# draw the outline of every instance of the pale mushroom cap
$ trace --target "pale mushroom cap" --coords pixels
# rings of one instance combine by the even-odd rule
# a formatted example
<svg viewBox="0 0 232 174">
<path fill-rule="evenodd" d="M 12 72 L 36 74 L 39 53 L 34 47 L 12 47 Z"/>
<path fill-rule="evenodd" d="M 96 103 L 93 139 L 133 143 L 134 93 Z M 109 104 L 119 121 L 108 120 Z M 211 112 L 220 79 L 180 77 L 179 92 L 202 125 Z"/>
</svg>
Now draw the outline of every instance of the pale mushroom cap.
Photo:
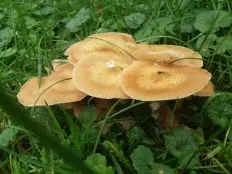
<svg viewBox="0 0 232 174">
<path fill-rule="evenodd" d="M 139 44 L 137 45 L 138 49 L 137 50 L 139 56 L 138 57 L 139 60 L 149 60 L 157 62 L 169 63 L 173 62 L 172 65 L 183 66 L 202 67 L 203 65 L 202 56 L 198 53 L 188 48 L 180 46 L 172 45 L 152 45 L 146 44 L 142 43 L 144 44 Z M 187 59 L 182 59 L 185 58 Z M 180 59 L 182 60 L 177 60 Z"/>
<path fill-rule="evenodd" d="M 82 92 L 78 90 L 75 88 L 71 79 L 72 77 L 72 73 L 74 66 L 70 64 L 65 64 L 56 69 L 57 70 L 50 75 L 51 76 L 43 77 L 41 79 L 40 87 L 39 89 L 38 83 L 39 79 L 38 77 L 34 77 L 25 83 L 20 90 L 20 91 L 17 96 L 18 99 L 20 103 L 26 106 L 45 106 L 47 101 L 47 105 L 52 105 L 56 104 L 73 102 L 82 100 L 82 99 L 87 95 Z"/>
<path fill-rule="evenodd" d="M 136 44 L 136 43 L 132 36 L 128 34 L 123 33 L 109 32 L 110 33 L 105 33 L 95 34 L 88 37 L 82 41 L 76 43 L 72 45 L 66 50 L 64 54 L 69 57 L 68 58 L 69 62 L 75 65 L 80 59 L 86 55 L 94 52 L 95 51 L 102 51 L 109 50 L 117 52 L 121 52 L 121 54 L 128 54 L 126 50 L 127 50 L 127 44 Z"/>
<path fill-rule="evenodd" d="M 214 88 L 214 87 L 211 81 L 209 81 L 207 85 L 201 90 L 195 94 L 193 95 L 205 97 L 210 96 L 211 96 L 215 93 Z"/>
<path fill-rule="evenodd" d="M 208 71 L 199 68 L 193 67 L 182 67 L 171 65 L 160 65 L 156 63 L 152 63 L 151 61 L 136 61 L 128 68 L 123 70 L 121 81 L 121 86 L 124 92 L 130 97 L 134 99 L 145 101 L 158 101 L 165 100 L 178 99 L 186 97 L 191 95 L 203 89 L 205 85 L 210 81 L 211 75 Z"/>
<path fill-rule="evenodd" d="M 122 68 L 128 67 L 132 62 L 128 62 L 123 60 L 123 59 L 120 55 L 112 53 L 110 54 L 104 54 L 94 53 L 88 55 L 77 63 L 74 69 L 73 74 L 73 82 L 76 88 L 85 93 L 93 97 L 109 99 L 114 98 L 129 98 L 122 90 L 120 85 L 121 79 Z M 111 65 L 114 64 L 114 66 Z"/>
</svg>

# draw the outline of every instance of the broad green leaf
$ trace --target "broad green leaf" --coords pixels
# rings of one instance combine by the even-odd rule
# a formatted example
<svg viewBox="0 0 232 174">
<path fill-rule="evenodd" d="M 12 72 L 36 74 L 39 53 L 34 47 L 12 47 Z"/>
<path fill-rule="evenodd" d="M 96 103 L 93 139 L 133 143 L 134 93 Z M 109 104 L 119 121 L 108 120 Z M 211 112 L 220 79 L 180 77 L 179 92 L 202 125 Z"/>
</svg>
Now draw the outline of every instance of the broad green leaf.
<svg viewBox="0 0 232 174">
<path fill-rule="evenodd" d="M 153 42 L 160 40 L 160 37 L 155 37 L 158 36 L 162 36 L 167 35 L 167 32 L 171 33 L 175 33 L 173 31 L 174 27 L 174 24 L 172 19 L 168 17 L 163 17 L 165 18 L 157 18 L 159 19 L 149 21 L 149 23 L 145 23 L 142 28 L 135 33 L 135 36 L 136 40 L 141 40 L 146 39 L 146 41 Z M 148 38 L 150 39 L 147 39 Z"/>
<path fill-rule="evenodd" d="M 115 173 L 112 167 L 111 166 L 107 167 L 107 164 L 106 157 L 100 154 L 101 153 L 96 153 L 94 156 L 94 158 L 92 155 L 87 157 L 85 161 L 83 162 L 89 166 L 91 166 L 92 170 L 96 172 L 98 174 L 113 174 Z"/>
<path fill-rule="evenodd" d="M 222 54 L 226 52 L 227 51 L 231 51 L 232 49 L 232 35 L 231 35 L 227 37 L 226 36 L 220 37 L 217 39 L 217 46 L 216 44 L 215 49 L 217 49 L 217 53 L 220 54 Z"/>
<path fill-rule="evenodd" d="M 134 6 L 134 9 L 137 11 L 144 11 L 149 10 L 149 6 L 146 4 L 138 4 Z"/>
<path fill-rule="evenodd" d="M 154 174 L 162 174 L 160 173 L 165 174 L 174 174 L 174 171 L 169 167 L 165 165 L 157 163 L 153 163 L 152 165 L 152 169 L 151 173 Z"/>
<path fill-rule="evenodd" d="M 141 40 L 145 39 L 147 40 L 142 41 L 145 42 L 149 42 L 151 39 L 151 42 L 153 38 L 150 39 L 146 39 L 152 37 L 152 33 L 153 29 L 152 25 L 145 25 L 135 33 L 134 36 L 136 40 Z"/>
<path fill-rule="evenodd" d="M 14 139 L 14 138 L 18 132 L 19 131 L 13 128 L 10 127 L 5 129 L 0 133 L 0 146 L 7 146 L 10 141 Z"/>
<path fill-rule="evenodd" d="M 163 36 L 167 35 L 167 32 L 174 34 L 173 30 L 174 28 L 174 24 L 172 19 L 168 17 L 163 17 L 165 18 L 158 18 L 153 24 L 154 29 L 153 27 L 152 37 L 153 36 Z M 157 37 L 153 39 L 153 41 L 157 41 L 160 40 L 160 37 Z"/>
<path fill-rule="evenodd" d="M 173 29 L 174 28 L 173 19 L 169 17 L 162 17 L 164 18 L 159 18 L 155 21 L 158 23 L 156 23 L 158 26 L 154 28 L 157 28 L 157 31 L 159 31 L 164 34 L 166 31 L 167 31 L 174 34 Z M 153 26 L 155 26 L 154 24 Z"/>
<path fill-rule="evenodd" d="M 189 161 L 190 161 L 190 162 L 187 167 L 187 168 L 191 168 L 199 165 L 200 163 L 199 159 L 200 153 L 197 153 L 196 155 L 193 153 L 198 149 L 193 149 L 193 152 L 187 152 L 186 150 L 186 153 L 182 153 L 180 157 L 179 158 L 179 163 L 184 166 L 186 166 Z M 194 155 L 196 156 L 192 157 Z"/>
<path fill-rule="evenodd" d="M 104 21 L 101 26 L 101 27 L 106 28 L 113 30 L 117 29 L 117 22 L 116 24 L 115 20 L 111 19 Z"/>
<path fill-rule="evenodd" d="M 132 129 L 127 132 L 127 136 L 129 140 L 129 142 L 132 146 L 137 140 L 137 142 L 143 140 L 145 138 L 145 134 L 143 130 L 141 128 L 137 127 L 133 127 Z"/>
<path fill-rule="evenodd" d="M 0 58 L 8 57 L 16 53 L 17 51 L 17 49 L 15 48 L 8 48 L 7 50 L 3 50 L 1 51 L 0 49 Z"/>
<path fill-rule="evenodd" d="M 37 22 L 36 18 L 29 16 L 24 16 L 24 20 L 28 30 L 29 29 L 30 29 L 36 26 Z"/>
<path fill-rule="evenodd" d="M 222 127 L 224 127 L 232 123 L 232 95 L 230 95 L 226 93 L 221 93 L 223 94 L 219 94 L 212 97 L 211 98 L 207 103 L 204 109 L 204 113 L 210 118 L 211 118 L 214 123 Z"/>
<path fill-rule="evenodd" d="M 198 50 L 203 49 L 214 48 L 214 42 L 216 41 L 217 37 L 215 34 L 211 34 L 207 35 L 203 35 L 199 37 L 196 43 L 196 49 Z"/>
<path fill-rule="evenodd" d="M 7 27 L 1 30 L 0 31 L 0 48 L 10 42 L 12 37 L 13 37 L 13 30 L 11 28 Z"/>
<path fill-rule="evenodd" d="M 142 13 L 141 13 L 137 12 L 139 13 L 134 13 L 127 16 L 125 16 L 125 20 L 127 27 L 132 28 L 130 29 L 135 29 L 139 28 L 141 24 L 145 21 L 146 17 L 146 15 Z"/>
<path fill-rule="evenodd" d="M 232 12 L 220 11 L 221 12 L 215 11 L 204 11 L 200 13 L 199 13 L 196 18 L 194 23 L 194 27 L 203 33 L 208 32 L 212 27 L 212 31 L 210 32 L 215 32 L 219 30 L 221 28 L 228 27 L 231 25 L 232 21 Z"/>
<path fill-rule="evenodd" d="M 184 127 L 179 127 L 181 128 L 175 128 L 173 132 L 168 134 L 164 136 L 165 138 L 165 145 L 168 150 L 170 153 L 178 158 L 181 165 L 185 165 L 192 156 L 198 149 L 200 144 L 199 140 L 193 132 L 193 131 L 188 128 Z M 197 165 L 199 162 L 199 154 L 195 155 L 188 166 L 188 167 L 192 167 Z"/>
<path fill-rule="evenodd" d="M 90 17 L 90 9 L 86 8 L 83 8 L 70 20 L 69 21 L 66 25 L 66 28 L 70 30 L 71 32 L 75 32 L 79 30 L 79 27 L 87 21 Z"/>
<path fill-rule="evenodd" d="M 180 22 L 180 28 L 182 33 L 192 33 L 194 29 L 193 22 L 194 24 L 194 18 L 195 20 L 194 15 L 194 13 L 190 12 L 185 13 L 182 17 L 182 18 Z"/>
<path fill-rule="evenodd" d="M 81 148 L 82 149 L 87 146 L 94 146 L 96 142 L 97 137 L 99 132 L 96 129 L 87 127 L 85 127 L 81 128 L 78 132 L 77 135 L 74 135 L 73 140 L 74 143 L 78 143 L 78 144 Z"/>
<path fill-rule="evenodd" d="M 44 15 L 45 16 L 54 12 L 54 8 L 53 8 L 49 6 L 46 6 L 40 9 L 35 11 L 34 14 L 40 16 Z"/>
<path fill-rule="evenodd" d="M 214 50 L 215 44 L 216 39 L 217 41 L 217 36 L 214 34 L 210 34 L 207 36 L 208 35 L 203 35 L 199 37 L 196 43 L 196 49 L 199 50 L 200 54 L 205 57 L 210 57 L 211 55 L 210 49 Z"/>
<path fill-rule="evenodd" d="M 130 156 L 131 160 L 132 158 L 134 168 L 137 170 L 138 174 L 146 174 L 151 173 L 151 164 L 153 164 L 154 160 L 153 154 L 151 150 L 148 148 L 142 145 L 140 145 L 134 150 Z"/>
<path fill-rule="evenodd" d="M 92 165 L 106 165 L 107 162 L 105 156 L 103 156 L 99 153 L 96 153 L 94 156 L 93 161 L 92 158 L 93 156 L 92 155 L 87 157 L 85 161 L 86 164 L 91 165 L 91 161 L 92 161 Z"/>
<path fill-rule="evenodd" d="M 198 140 L 200 144 L 203 144 L 205 140 L 204 139 L 204 132 L 202 128 L 200 127 L 199 126 L 196 130 L 192 131 L 192 133 L 193 137 L 194 137 Z"/>
<path fill-rule="evenodd" d="M 82 125 L 87 126 L 89 127 L 96 119 L 96 111 L 94 107 L 88 106 L 90 107 L 85 107 L 83 111 L 80 113 L 79 120 Z"/>
<path fill-rule="evenodd" d="M 202 48 L 199 52 L 201 56 L 202 55 L 204 57 L 210 57 L 212 53 L 211 52 L 209 49 L 205 48 L 203 50 Z"/>
<path fill-rule="evenodd" d="M 193 25 L 185 21 L 181 21 L 181 32 L 184 33 L 192 33 L 194 29 Z"/>
<path fill-rule="evenodd" d="M 126 25 L 124 21 L 122 20 L 113 19 L 109 19 L 105 21 L 104 21 L 101 26 L 102 27 L 98 29 L 96 33 L 100 33 L 109 32 L 115 31 L 119 28 L 126 28 Z"/>
</svg>

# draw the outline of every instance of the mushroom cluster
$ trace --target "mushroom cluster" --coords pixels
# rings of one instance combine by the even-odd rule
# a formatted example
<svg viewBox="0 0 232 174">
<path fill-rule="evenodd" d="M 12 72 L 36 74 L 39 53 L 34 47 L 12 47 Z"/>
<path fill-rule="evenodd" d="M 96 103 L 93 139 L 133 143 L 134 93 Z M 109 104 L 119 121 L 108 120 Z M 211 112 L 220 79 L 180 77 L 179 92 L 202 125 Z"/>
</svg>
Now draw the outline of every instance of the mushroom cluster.
<svg viewBox="0 0 232 174">
<path fill-rule="evenodd" d="M 108 32 L 109 33 L 94 34 L 74 44 L 67 49 L 64 54 L 68 57 L 66 61 L 62 61 L 62 63 L 53 62 L 53 71 L 50 75 L 41 78 L 34 77 L 24 84 L 17 96 L 20 103 L 26 106 L 38 106 L 51 105 L 63 103 L 68 103 L 80 101 L 88 95 L 93 97 L 107 99 L 119 98 L 124 99 L 134 99 L 144 101 L 156 101 L 178 99 L 187 97 L 192 95 L 205 96 L 209 96 L 214 93 L 214 89 L 210 80 L 212 75 L 206 70 L 202 69 L 203 63 L 201 55 L 190 49 L 181 46 L 171 45 L 151 45 L 143 43 L 136 43 L 132 36 L 124 33 Z"/>
</svg>

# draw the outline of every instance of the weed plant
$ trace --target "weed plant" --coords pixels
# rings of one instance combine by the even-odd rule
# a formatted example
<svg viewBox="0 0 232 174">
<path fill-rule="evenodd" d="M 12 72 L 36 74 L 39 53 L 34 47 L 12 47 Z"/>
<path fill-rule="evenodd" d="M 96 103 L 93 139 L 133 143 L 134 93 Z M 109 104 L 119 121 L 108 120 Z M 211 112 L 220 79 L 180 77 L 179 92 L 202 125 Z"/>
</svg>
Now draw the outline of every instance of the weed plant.
<svg viewBox="0 0 232 174">
<path fill-rule="evenodd" d="M 39 173 L 61 174 L 84 173 L 88 170 L 87 165 L 93 172 L 101 174 L 126 173 L 151 174 L 205 174 L 232 173 L 232 66 L 232 0 L 128 0 L 23 0 L 1 0 L 0 5 L 0 80 L 1 84 L 0 101 L 0 173 L 4 174 Z M 91 100 L 87 100 L 85 109 L 78 118 L 61 105 L 49 107 L 23 108 L 17 105 L 16 95 L 23 84 L 32 77 L 46 75 L 46 67 L 51 68 L 51 60 L 58 58 L 65 58 L 63 54 L 65 49 L 72 44 L 94 33 L 107 32 L 112 31 L 130 33 L 139 42 L 162 44 L 174 44 L 188 47 L 197 51 L 203 56 L 204 68 L 212 73 L 212 80 L 217 93 L 210 98 L 196 97 L 184 99 L 180 109 L 176 116 L 180 125 L 170 130 L 165 129 L 159 120 L 154 118 L 148 103 L 136 101 L 129 102 L 112 100 L 113 106 L 107 113 L 100 128 L 96 122 L 96 111 L 91 104 Z M 121 125 L 116 121 L 132 119 L 135 124 L 127 131 L 122 131 Z M 106 123 L 111 123 L 112 125 L 105 135 L 101 134 Z M 167 105 L 173 110 L 179 101 L 167 101 Z M 54 136 L 57 147 L 48 139 Z M 31 122 L 27 122 L 29 118 Z"/>
</svg>

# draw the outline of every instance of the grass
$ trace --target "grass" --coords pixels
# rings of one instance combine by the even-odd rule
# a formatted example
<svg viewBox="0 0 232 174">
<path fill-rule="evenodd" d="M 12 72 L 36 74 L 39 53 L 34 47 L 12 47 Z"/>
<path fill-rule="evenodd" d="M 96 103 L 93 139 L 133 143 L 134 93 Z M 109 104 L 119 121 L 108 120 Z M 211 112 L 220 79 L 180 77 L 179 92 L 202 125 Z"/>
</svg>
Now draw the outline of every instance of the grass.
<svg viewBox="0 0 232 174">
<path fill-rule="evenodd" d="M 161 169 L 165 174 L 174 173 L 205 173 L 232 173 L 232 135 L 231 131 L 232 117 L 232 96 L 230 92 L 232 84 L 232 16 L 231 12 L 232 4 L 229 0 L 218 1 L 212 0 L 201 1 L 183 0 L 167 0 L 147 1 L 131 0 L 125 1 L 121 0 L 63 1 L 4 1 L 0 3 L 0 80 L 4 89 L 4 93 L 13 98 L 12 102 L 17 103 L 16 96 L 21 86 L 29 79 L 34 76 L 42 76 L 47 74 L 46 67 L 51 68 L 51 60 L 58 58 L 65 58 L 63 52 L 69 45 L 94 33 L 112 31 L 130 33 L 137 41 L 161 44 L 174 44 L 188 47 L 198 51 L 204 56 L 204 68 L 211 72 L 213 76 L 212 81 L 217 92 L 214 96 L 207 98 L 193 97 L 189 99 L 184 99 L 178 112 L 173 112 L 178 120 L 178 127 L 173 128 L 171 117 L 169 122 L 156 117 L 157 113 L 152 112 L 148 102 L 130 101 L 109 101 L 116 105 L 107 111 L 103 120 L 97 121 L 92 99 L 85 100 L 85 108 L 78 118 L 61 105 L 52 107 L 26 108 L 32 119 L 41 123 L 52 136 L 64 146 L 78 154 L 82 161 L 97 173 L 150 173 L 159 174 Z M 26 173 L 78 173 L 70 165 L 45 142 L 31 129 L 17 121 L 11 119 L 11 114 L 0 108 L 0 173 L 11 173 L 15 174 Z M 135 124 L 127 130 L 123 129 L 119 121 L 126 123 L 130 121 Z M 174 111 L 178 104 L 174 101 L 169 101 L 164 104 Z M 113 124 L 106 134 L 102 135 L 104 124 Z M 14 116 L 20 117 L 19 111 L 15 110 Z M 0 103 L 5 102 L 1 94 Z"/>
</svg>

